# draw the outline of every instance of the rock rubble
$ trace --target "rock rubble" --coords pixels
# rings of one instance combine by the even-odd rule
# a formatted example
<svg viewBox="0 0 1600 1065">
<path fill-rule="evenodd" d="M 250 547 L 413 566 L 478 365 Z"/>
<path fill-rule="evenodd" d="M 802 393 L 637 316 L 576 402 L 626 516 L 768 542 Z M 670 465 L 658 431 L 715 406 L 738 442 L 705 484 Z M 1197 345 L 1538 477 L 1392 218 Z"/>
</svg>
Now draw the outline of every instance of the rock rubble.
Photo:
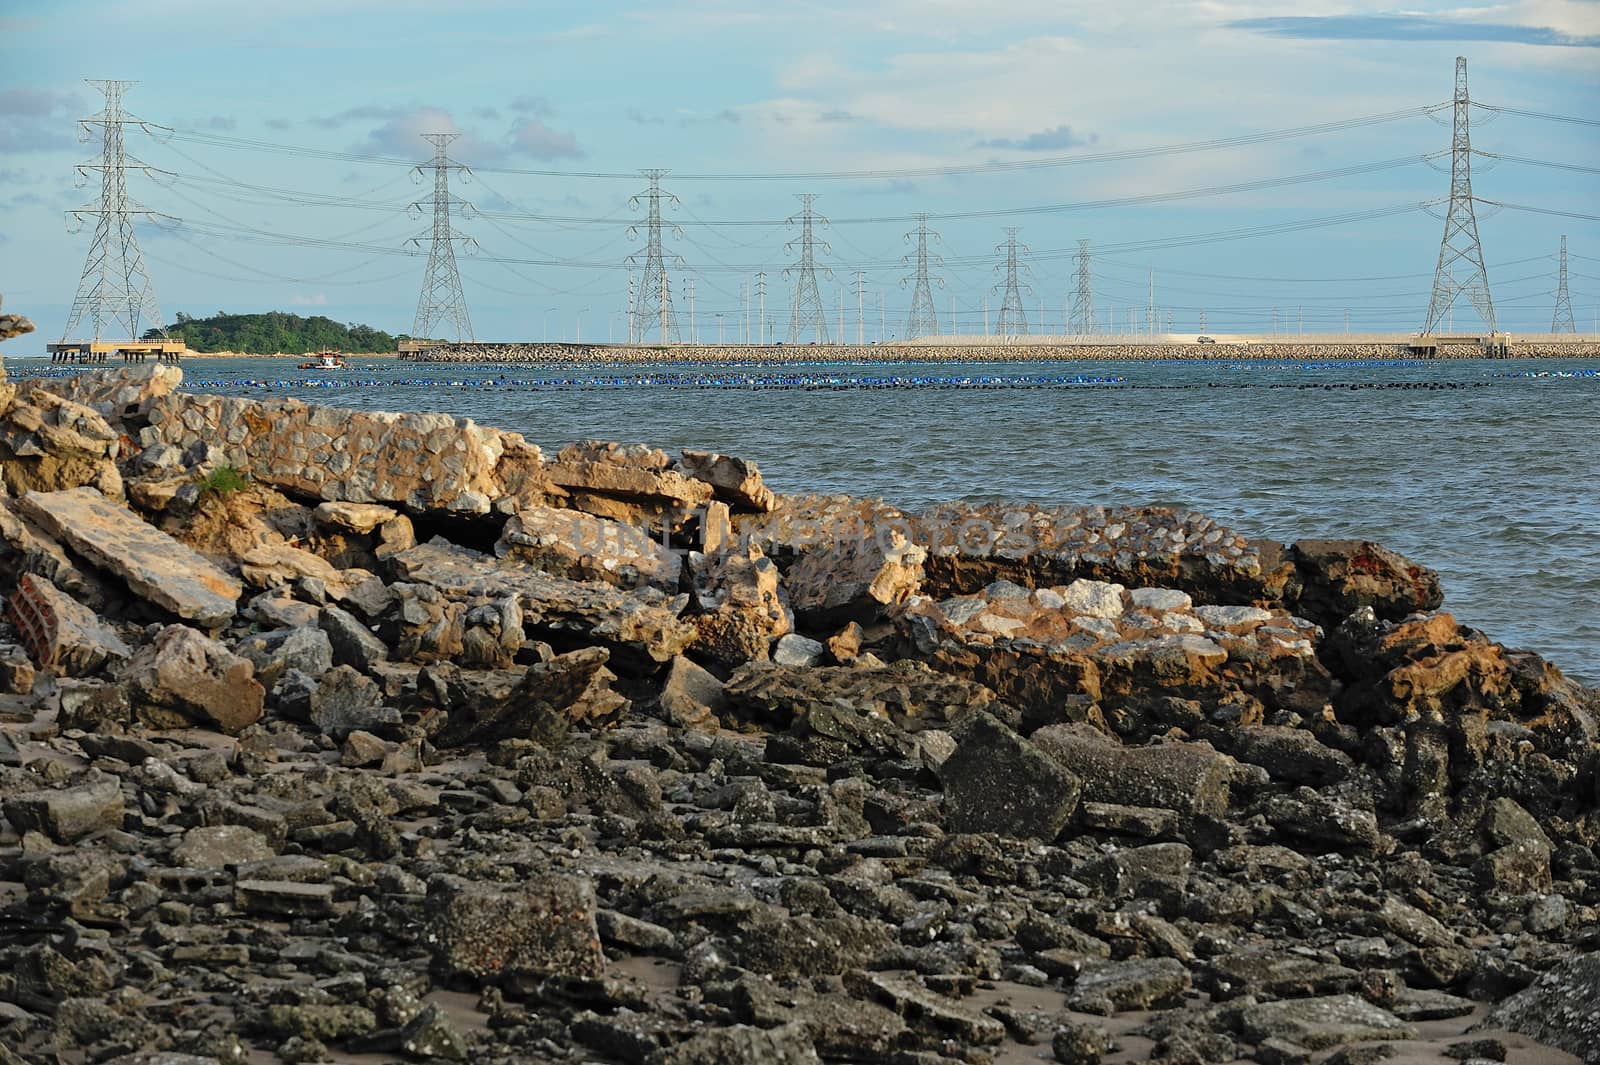
<svg viewBox="0 0 1600 1065">
<path fill-rule="evenodd" d="M 1416 563 L 1363 541 L 1256 541 L 1199 514 L 1156 509 L 957 505 L 912 514 L 874 500 L 773 494 L 752 462 L 710 453 L 582 441 L 548 458 L 516 436 L 441 417 L 377 415 L 181 394 L 174 371 L 145 369 L 5 387 L 0 412 L 0 593 L 0 1062 L 432 1061 L 649 1063 L 1155 1061 L 1179 1065 L 1363 1065 L 1403 1050 L 1407 1060 L 1599 1061 L 1593 1019 L 1600 940 L 1600 699 L 1535 654 L 1509 649 L 1442 612 L 1438 578 Z"/>
</svg>

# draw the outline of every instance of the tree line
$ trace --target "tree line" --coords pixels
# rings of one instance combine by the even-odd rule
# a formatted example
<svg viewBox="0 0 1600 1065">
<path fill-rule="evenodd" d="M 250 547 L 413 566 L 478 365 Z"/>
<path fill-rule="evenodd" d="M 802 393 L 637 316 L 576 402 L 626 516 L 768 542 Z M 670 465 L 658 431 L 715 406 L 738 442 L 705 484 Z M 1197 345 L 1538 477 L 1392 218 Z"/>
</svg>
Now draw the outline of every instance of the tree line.
<svg viewBox="0 0 1600 1065">
<path fill-rule="evenodd" d="M 231 314 L 220 311 L 211 317 L 199 319 L 178 311 L 174 323 L 166 328 L 168 338 L 183 340 L 191 350 L 198 352 L 232 351 L 255 354 L 304 354 L 336 349 L 348 353 L 378 353 L 395 352 L 397 337 L 366 325 L 340 323 L 323 316 L 304 317 L 280 311 L 255 314 Z M 159 330 L 149 330 L 144 339 L 158 339 Z"/>
</svg>

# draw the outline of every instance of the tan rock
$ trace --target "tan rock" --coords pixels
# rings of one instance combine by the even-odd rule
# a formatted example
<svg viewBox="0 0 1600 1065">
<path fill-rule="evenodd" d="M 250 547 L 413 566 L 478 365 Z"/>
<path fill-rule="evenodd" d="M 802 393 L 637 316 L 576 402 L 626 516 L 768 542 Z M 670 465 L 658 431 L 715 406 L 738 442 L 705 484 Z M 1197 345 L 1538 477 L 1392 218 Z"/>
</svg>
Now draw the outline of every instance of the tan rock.
<svg viewBox="0 0 1600 1065">
<path fill-rule="evenodd" d="M 902 604 L 920 589 L 927 553 L 896 530 L 887 529 L 882 537 L 844 538 L 803 552 L 790 569 L 785 582 L 795 611 L 813 625 L 827 625 L 849 620 L 872 621 L 882 616 L 886 608 Z"/>
<path fill-rule="evenodd" d="M 257 546 L 242 557 L 240 564 L 241 574 L 251 586 L 264 590 L 288 586 L 300 577 L 310 577 L 322 581 L 336 598 L 342 597 L 346 588 L 344 573 L 318 555 L 285 543 Z"/>
<path fill-rule="evenodd" d="M 682 557 L 655 541 L 644 529 L 573 511 L 540 506 L 521 510 L 506 523 L 496 550 L 497 555 L 527 562 L 550 574 L 576 580 L 595 580 L 626 589 L 649 585 L 673 594 L 678 590 L 682 568 Z"/>
<path fill-rule="evenodd" d="M 661 692 L 660 707 L 665 717 L 671 724 L 687 728 L 717 728 L 717 716 L 727 705 L 722 683 L 714 675 L 685 657 L 680 656 L 673 659 Z"/>
<path fill-rule="evenodd" d="M 777 497 L 764 483 L 757 465 L 750 461 L 705 451 L 683 449 L 681 468 L 688 476 L 711 485 L 717 499 L 742 509 L 768 512 L 777 508 Z"/>
<path fill-rule="evenodd" d="M 398 512 L 392 507 L 381 504 L 338 501 L 326 501 L 317 505 L 313 512 L 315 520 L 322 525 L 361 534 L 368 534 L 396 517 Z"/>
<path fill-rule="evenodd" d="M 130 367 L 90 371 L 67 377 L 39 381 L 39 387 L 79 404 L 92 408 L 107 419 L 120 420 L 141 416 L 157 398 L 170 394 L 181 384 L 183 374 L 180 367 L 161 363 L 148 363 Z"/>
<path fill-rule="evenodd" d="M 262 717 L 265 693 L 254 677 L 254 668 L 248 660 L 233 654 L 222 644 L 185 625 L 168 625 L 134 655 L 118 678 L 127 687 L 135 715 L 149 726 L 170 728 L 207 724 L 234 735 Z"/>
<path fill-rule="evenodd" d="M 210 627 L 221 626 L 233 617 L 242 588 L 241 583 L 171 537 L 151 527 L 119 503 L 112 502 L 93 489 L 81 487 L 58 492 L 30 492 L 21 499 L 21 509 L 51 536 L 93 564 L 120 576 L 134 593 L 182 618 Z"/>
<path fill-rule="evenodd" d="M 691 554 L 690 561 L 694 577 L 695 597 L 701 612 L 691 619 L 699 632 L 698 648 L 707 658 L 730 665 L 767 658 L 771 641 L 792 631 L 792 618 L 781 592 L 777 566 L 752 544 L 714 557 Z"/>
<path fill-rule="evenodd" d="M 545 470 L 550 482 L 570 493 L 572 506 L 585 512 L 642 525 L 647 518 L 671 515 L 683 516 L 712 499 L 713 487 L 668 468 L 670 461 L 665 452 L 640 446 L 628 447 L 617 444 L 591 441 L 565 447 Z"/>
</svg>

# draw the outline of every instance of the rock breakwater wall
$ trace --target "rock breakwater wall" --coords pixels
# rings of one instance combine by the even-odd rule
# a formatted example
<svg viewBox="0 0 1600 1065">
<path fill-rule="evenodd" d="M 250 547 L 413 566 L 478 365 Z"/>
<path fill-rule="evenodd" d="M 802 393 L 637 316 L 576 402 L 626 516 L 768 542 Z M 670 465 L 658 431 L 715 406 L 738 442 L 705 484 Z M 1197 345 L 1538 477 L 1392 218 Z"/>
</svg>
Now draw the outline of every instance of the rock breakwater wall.
<svg viewBox="0 0 1600 1065">
<path fill-rule="evenodd" d="M 636 346 L 551 343 L 486 343 L 442 345 L 406 356 L 420 362 L 452 363 L 567 365 L 650 365 L 674 363 L 782 365 L 821 362 L 908 363 L 1042 362 L 1047 361 L 1218 361 L 1241 360 L 1306 361 L 1388 360 L 1418 357 L 1403 343 L 1284 343 L 1223 344 L 1167 343 L 1112 345 L 1069 344 L 809 345 L 700 345 Z M 1600 357 L 1600 343 L 1589 341 L 1511 343 L 1510 356 L 1569 357 Z M 1483 353 L 1474 344 L 1441 348 L 1435 358 L 1481 358 Z"/>
<path fill-rule="evenodd" d="M 1439 610 L 1441 588 L 1427 568 L 1364 541 L 1258 541 L 1198 513 L 1111 507 L 954 506 L 913 513 L 876 500 L 771 493 L 755 464 L 723 455 L 584 441 L 547 458 L 472 422 L 177 394 L 155 367 L 77 379 L 68 400 L 39 382 L 0 386 L 0 527 L 0 1062 L 207 1063 L 251 1060 L 590 1061 L 627 1065 L 883 1062 L 1099 1061 L 1113 1040 L 1149 1039 L 1153 1061 L 1370 1064 L 1398 1043 L 1407 1062 L 1596 1060 L 1592 1003 L 1600 999 L 1600 699 L 1535 654 L 1509 649 Z"/>
</svg>

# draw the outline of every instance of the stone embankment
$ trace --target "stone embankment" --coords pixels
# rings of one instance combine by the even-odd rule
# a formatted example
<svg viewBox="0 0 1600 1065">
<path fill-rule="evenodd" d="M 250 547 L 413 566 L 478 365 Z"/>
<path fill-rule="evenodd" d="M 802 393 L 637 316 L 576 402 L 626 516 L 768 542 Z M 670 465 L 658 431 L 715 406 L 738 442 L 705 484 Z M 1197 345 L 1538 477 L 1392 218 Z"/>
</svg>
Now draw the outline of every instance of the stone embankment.
<svg viewBox="0 0 1600 1065">
<path fill-rule="evenodd" d="M 585 442 L 547 456 L 515 435 L 439 416 L 389 415 L 178 393 L 176 370 L 155 366 L 0 388 L 0 1064 L 374 1061 L 591 1062 L 667 1065 L 875 1062 L 918 1065 L 1028 1061 L 1367 1065 L 1385 1059 L 1600 1063 L 1600 731 L 1596 693 L 1452 618 L 1432 571 L 1369 542 L 1257 540 L 1197 513 L 1159 509 L 957 505 L 913 513 L 873 499 L 773 494 L 753 463 L 711 453 Z"/>
<path fill-rule="evenodd" d="M 494 343 L 446 344 L 404 356 L 422 362 L 503 364 L 569 365 L 752 364 L 775 365 L 827 362 L 878 363 L 956 363 L 1062 361 L 1219 361 L 1242 360 L 1299 361 L 1387 360 L 1415 358 L 1404 343 L 1299 343 L 1286 341 L 1279 343 L 1002 344 L 762 345 L 595 345 L 560 343 Z M 1508 357 L 1600 357 L 1600 344 L 1592 341 L 1511 343 Z M 1437 358 L 1480 358 L 1483 354 L 1474 344 L 1440 348 Z"/>
</svg>

